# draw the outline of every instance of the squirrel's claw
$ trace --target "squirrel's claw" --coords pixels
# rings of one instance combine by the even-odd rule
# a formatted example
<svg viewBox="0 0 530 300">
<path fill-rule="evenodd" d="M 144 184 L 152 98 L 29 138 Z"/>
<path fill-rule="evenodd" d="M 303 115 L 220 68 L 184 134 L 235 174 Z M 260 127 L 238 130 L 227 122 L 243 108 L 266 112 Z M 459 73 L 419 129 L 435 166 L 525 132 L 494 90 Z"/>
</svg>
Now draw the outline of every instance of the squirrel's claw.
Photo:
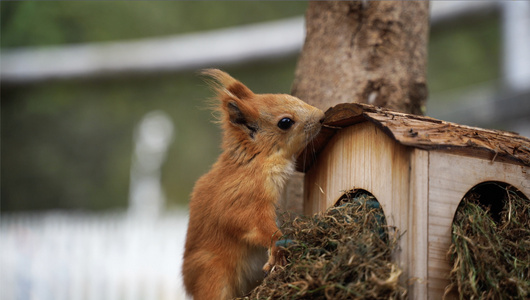
<svg viewBox="0 0 530 300">
<path fill-rule="evenodd" d="M 282 248 L 275 248 L 274 247 L 269 255 L 269 259 L 265 265 L 263 267 L 264 274 L 267 275 L 275 271 L 277 266 L 283 267 L 283 266 L 287 265 L 287 252 Z"/>
</svg>

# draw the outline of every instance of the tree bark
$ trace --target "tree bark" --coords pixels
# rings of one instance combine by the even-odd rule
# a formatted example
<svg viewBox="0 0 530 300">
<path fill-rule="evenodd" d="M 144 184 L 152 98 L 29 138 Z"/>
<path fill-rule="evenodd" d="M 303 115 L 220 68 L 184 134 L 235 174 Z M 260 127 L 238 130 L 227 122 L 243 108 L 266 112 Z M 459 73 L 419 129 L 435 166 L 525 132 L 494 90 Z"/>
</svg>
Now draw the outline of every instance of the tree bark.
<svg viewBox="0 0 530 300">
<path fill-rule="evenodd" d="M 366 103 L 414 114 L 423 114 L 427 96 L 426 73 L 428 32 L 429 28 L 429 1 L 320 1 L 309 3 L 306 18 L 306 39 L 296 70 L 292 93 L 308 103 L 324 110 L 339 103 L 354 102 Z"/>
<path fill-rule="evenodd" d="M 306 39 L 298 62 L 291 94 L 324 111 L 338 103 L 360 102 L 384 107 L 405 113 L 424 114 L 427 95 L 426 74 L 429 22 L 429 1 L 321 1 L 309 3 L 306 15 Z M 281 209 L 303 213 L 303 174 L 296 174 L 288 183 L 280 205 Z"/>
</svg>

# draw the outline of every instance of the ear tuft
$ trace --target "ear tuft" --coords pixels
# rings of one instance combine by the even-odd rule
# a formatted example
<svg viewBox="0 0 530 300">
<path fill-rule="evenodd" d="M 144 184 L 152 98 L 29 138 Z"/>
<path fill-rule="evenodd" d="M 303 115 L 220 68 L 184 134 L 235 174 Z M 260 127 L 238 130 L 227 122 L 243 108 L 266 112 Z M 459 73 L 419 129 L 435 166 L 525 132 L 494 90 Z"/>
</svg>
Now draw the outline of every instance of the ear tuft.
<svg viewBox="0 0 530 300">
<path fill-rule="evenodd" d="M 250 98 L 254 95 L 252 91 L 247 87 L 239 81 L 235 79 L 225 72 L 218 69 L 206 69 L 201 71 L 201 75 L 208 77 L 211 79 L 210 83 L 215 89 L 220 96 L 223 95 L 228 97 L 234 99 L 244 100 Z"/>
</svg>

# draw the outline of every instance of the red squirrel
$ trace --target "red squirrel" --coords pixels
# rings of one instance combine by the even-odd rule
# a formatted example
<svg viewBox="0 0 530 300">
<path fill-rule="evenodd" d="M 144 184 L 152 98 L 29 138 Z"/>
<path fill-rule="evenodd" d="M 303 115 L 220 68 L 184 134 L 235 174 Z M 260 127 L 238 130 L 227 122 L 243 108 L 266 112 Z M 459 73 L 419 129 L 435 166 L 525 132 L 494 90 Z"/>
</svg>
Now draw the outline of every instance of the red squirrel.
<svg viewBox="0 0 530 300">
<path fill-rule="evenodd" d="M 295 159 L 320 130 L 324 114 L 321 110 L 309 105 L 297 98 L 286 94 L 255 94 L 239 81 L 219 69 L 208 69 L 202 72 L 212 80 L 216 95 L 216 108 L 220 113 L 220 121 L 223 131 L 222 152 L 210 171 L 198 179 L 192 192 L 189 207 L 189 220 L 182 271 L 185 290 L 197 300 L 230 299 L 244 295 L 260 283 L 264 276 L 276 265 L 285 265 L 285 259 L 276 244 L 282 234 L 276 224 L 276 204 L 287 179 L 294 170 Z"/>
</svg>

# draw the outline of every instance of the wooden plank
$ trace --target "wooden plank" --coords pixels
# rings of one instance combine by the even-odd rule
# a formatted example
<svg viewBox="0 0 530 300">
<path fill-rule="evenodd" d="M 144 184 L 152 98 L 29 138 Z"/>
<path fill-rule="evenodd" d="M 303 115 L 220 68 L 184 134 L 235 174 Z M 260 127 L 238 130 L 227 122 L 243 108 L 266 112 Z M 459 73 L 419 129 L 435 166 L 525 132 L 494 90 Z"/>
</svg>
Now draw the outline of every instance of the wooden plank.
<svg viewBox="0 0 530 300">
<path fill-rule="evenodd" d="M 455 212 L 461 200 L 468 191 L 479 183 L 490 181 L 499 181 L 513 185 L 528 197 L 530 196 L 530 168 L 526 166 L 521 166 L 476 158 L 461 156 L 438 151 L 430 151 L 429 160 L 429 217 L 428 236 L 429 248 L 428 257 L 429 299 L 441 299 L 444 293 L 445 286 L 449 284 L 448 275 L 451 267 L 446 255 L 451 243 L 451 227 Z"/>
<path fill-rule="evenodd" d="M 410 174 L 409 170 L 410 148 L 402 146 L 390 138 L 379 128 L 370 122 L 364 122 L 340 130 L 330 141 L 306 176 L 305 199 L 305 213 L 309 215 L 333 205 L 345 192 L 355 188 L 363 189 L 372 193 L 380 203 L 384 211 L 388 225 L 397 227 L 401 233 L 406 232 L 409 222 L 409 186 Z M 400 266 L 404 272 L 404 278 L 408 278 L 409 256 L 409 233 L 405 233 L 400 242 L 400 249 L 393 257 L 400 262 Z"/>
<path fill-rule="evenodd" d="M 428 151 L 418 149 L 414 149 L 411 153 L 411 161 L 409 219 L 408 231 L 409 239 L 409 259 L 410 277 L 413 278 L 409 290 L 409 295 L 410 299 L 416 299 L 420 300 L 427 299 L 428 283 L 428 208 L 429 155 Z"/>
</svg>

